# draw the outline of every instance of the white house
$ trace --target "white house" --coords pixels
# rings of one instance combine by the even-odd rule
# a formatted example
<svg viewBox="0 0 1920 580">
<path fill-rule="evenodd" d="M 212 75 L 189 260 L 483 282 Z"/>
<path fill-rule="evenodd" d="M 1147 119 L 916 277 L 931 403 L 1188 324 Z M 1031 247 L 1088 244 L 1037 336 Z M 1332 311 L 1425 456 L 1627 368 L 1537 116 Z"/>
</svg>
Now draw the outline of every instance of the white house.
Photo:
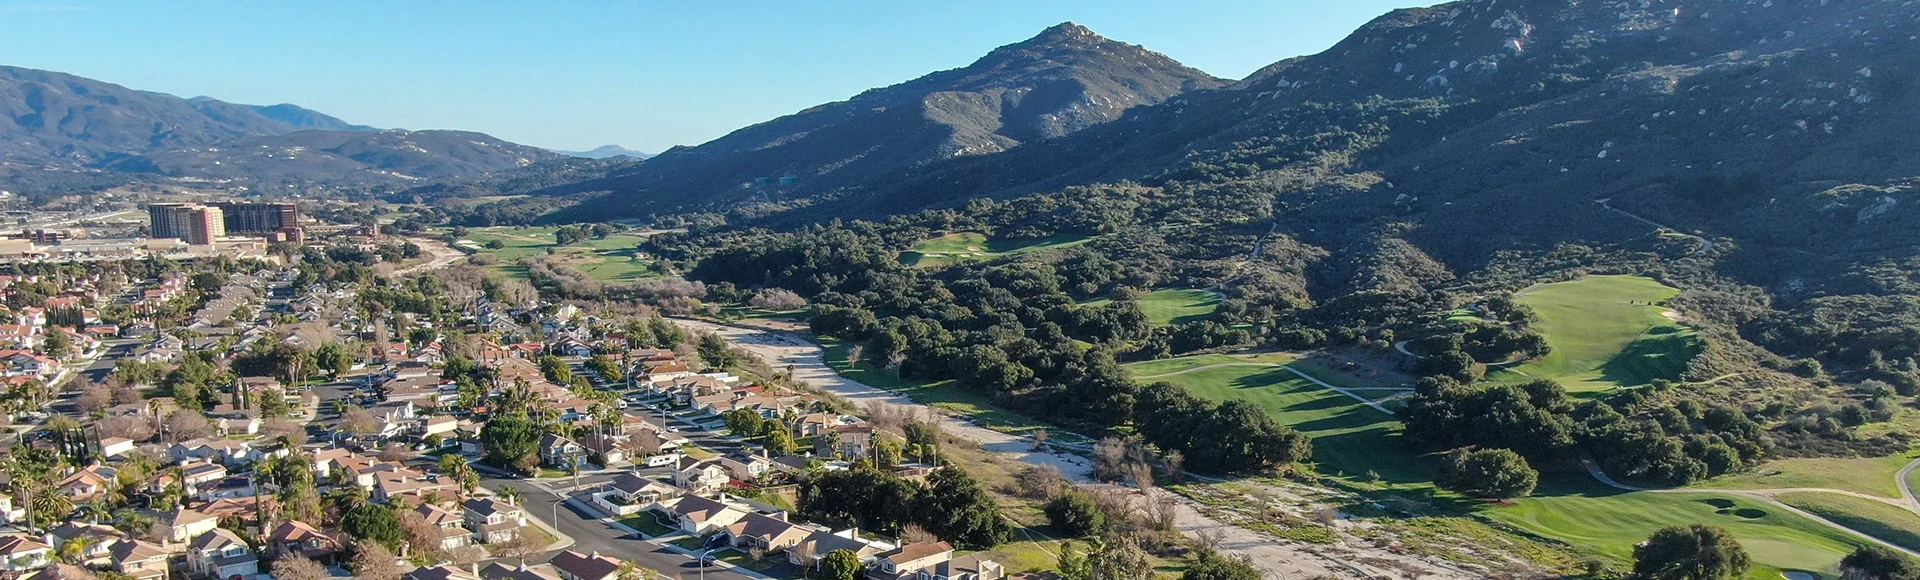
<svg viewBox="0 0 1920 580">
<path fill-rule="evenodd" d="M 215 578 L 250 577 L 259 573 L 258 559 L 251 547 L 231 531 L 221 528 L 216 528 L 193 539 L 188 547 L 186 561 L 190 575 Z"/>
</svg>

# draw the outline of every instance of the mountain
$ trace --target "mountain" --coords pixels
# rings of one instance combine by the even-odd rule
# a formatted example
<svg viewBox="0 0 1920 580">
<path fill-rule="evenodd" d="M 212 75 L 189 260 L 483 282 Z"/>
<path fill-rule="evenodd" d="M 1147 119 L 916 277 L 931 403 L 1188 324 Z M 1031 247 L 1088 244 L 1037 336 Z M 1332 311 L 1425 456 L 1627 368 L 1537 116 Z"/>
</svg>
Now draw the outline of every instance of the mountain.
<svg viewBox="0 0 1920 580">
<path fill-rule="evenodd" d="M 300 130 L 361 131 L 373 131 L 378 129 L 369 126 L 352 124 L 331 116 L 295 105 L 282 103 L 284 104 L 262 106 L 246 105 L 251 109 L 264 116 L 281 122 Z M 199 97 L 194 100 L 207 98 Z"/>
<path fill-rule="evenodd" d="M 554 152 L 573 157 L 593 159 L 604 159 L 618 157 L 624 157 L 645 160 L 655 155 L 630 149 L 617 145 L 609 144 L 587 151 L 572 151 L 554 150 Z"/>
<path fill-rule="evenodd" d="M 827 191 L 870 185 L 873 178 L 945 160 L 1007 151 L 1026 143 L 1057 138 L 1117 119 L 1130 108 L 1159 103 L 1188 91 L 1224 86 L 1225 82 L 1145 48 L 1106 39 L 1079 25 L 1064 22 L 1024 42 L 998 48 L 966 67 L 935 73 L 897 85 L 869 90 L 848 100 L 821 105 L 742 129 L 697 147 L 675 147 L 625 172 L 578 188 L 616 192 L 583 212 L 608 210 L 634 213 L 755 201 L 792 199 Z"/>
<path fill-rule="evenodd" d="M 430 130 L 334 131 L 309 130 L 283 134 L 242 137 L 219 141 L 211 146 L 176 148 L 123 158 L 105 166 L 118 171 L 156 173 L 168 176 L 279 182 L 388 182 L 400 184 L 477 175 L 517 168 L 563 157 L 544 149 L 511 143 L 475 132 Z"/>
<path fill-rule="evenodd" d="M 824 189 L 795 188 L 833 203 L 787 197 L 777 206 L 739 204 L 745 196 L 669 188 L 621 190 L 582 206 L 581 215 L 643 214 L 649 197 L 692 196 L 683 209 L 742 209 L 739 215 L 767 220 L 808 221 L 906 212 L 982 196 L 1002 197 L 1119 180 L 1241 184 L 1274 197 L 1280 221 L 1322 244 L 1340 246 L 1390 221 L 1416 224 L 1405 237 L 1452 266 L 1471 268 L 1504 250 L 1579 240 L 1611 242 L 1642 234 L 1645 225 L 1615 209 L 1688 231 L 1742 240 L 1732 265 L 1795 263 L 1830 277 L 1858 260 L 1897 256 L 1914 239 L 1898 232 L 1920 221 L 1920 200 L 1909 200 L 1907 179 L 1920 176 L 1920 147 L 1902 137 L 1920 132 L 1920 116 L 1912 115 L 1920 64 L 1920 7 L 1891 2 L 1804 2 L 1473 0 L 1389 12 L 1321 54 L 1280 61 L 1230 86 L 1187 92 L 1160 104 L 1132 107 L 1116 120 L 995 152 L 912 163 L 868 164 Z M 678 154 L 718 156 L 731 137 Z M 735 133 L 759 135 L 784 119 Z M 1525 216 L 1488 227 L 1489 216 Z M 878 153 L 893 140 L 866 141 Z M 1836 249 L 1857 257 L 1827 261 Z"/>
<path fill-rule="evenodd" d="M 57 72 L 0 66 L 0 120 L 0 147 L 0 187 L 21 191 L 52 191 L 93 188 L 148 177 L 189 177 L 243 181 L 412 185 L 427 180 L 474 176 L 560 158 L 558 154 L 472 132 L 377 130 L 292 104 L 262 106 L 235 104 L 204 96 L 185 99 Z"/>
<path fill-rule="evenodd" d="M 51 163 L 94 164 L 119 155 L 178 147 L 202 146 L 230 137 L 283 134 L 303 128 L 269 116 L 254 108 L 205 98 L 190 100 L 164 94 L 134 90 L 118 85 L 57 72 L 0 66 L 0 118 L 10 122 L 0 123 L 0 161 L 39 164 Z"/>
</svg>

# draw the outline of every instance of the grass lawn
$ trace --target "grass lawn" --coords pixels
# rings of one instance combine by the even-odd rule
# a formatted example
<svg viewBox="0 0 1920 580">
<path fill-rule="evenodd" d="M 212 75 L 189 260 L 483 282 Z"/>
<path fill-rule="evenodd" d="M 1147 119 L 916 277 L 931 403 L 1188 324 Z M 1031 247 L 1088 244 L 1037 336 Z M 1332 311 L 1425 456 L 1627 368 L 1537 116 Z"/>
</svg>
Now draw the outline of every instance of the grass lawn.
<svg viewBox="0 0 1920 580">
<path fill-rule="evenodd" d="M 700 447 L 688 444 L 690 445 L 682 445 L 679 449 L 680 452 L 695 459 L 702 460 L 717 458 L 718 454 L 712 452 Z"/>
<path fill-rule="evenodd" d="M 1815 514 L 1839 524 L 1882 540 L 1911 549 L 1920 549 L 1920 516 L 1904 508 L 1876 501 L 1836 494 L 1814 492 L 1784 493 L 1775 498 L 1781 502 Z"/>
<path fill-rule="evenodd" d="M 1807 519 L 1752 500 L 1709 494 L 1676 494 L 1617 491 L 1588 480 L 1562 478 L 1546 483 L 1534 496 L 1515 500 L 1511 506 L 1489 507 L 1481 515 L 1532 533 L 1565 541 L 1585 551 L 1623 563 L 1630 563 L 1633 546 L 1662 527 L 1699 523 L 1720 526 L 1732 532 L 1757 564 L 1746 578 L 1778 580 L 1782 569 L 1807 570 L 1834 575 L 1838 562 L 1862 541 Z"/>
<path fill-rule="evenodd" d="M 478 255 L 488 255 L 496 260 L 492 268 L 516 277 L 524 278 L 527 272 L 517 263 L 523 258 L 546 255 L 548 248 L 555 248 L 555 256 L 559 261 L 580 269 L 596 279 L 609 282 L 622 282 L 652 277 L 648 262 L 636 258 L 636 247 L 645 237 L 631 234 L 615 234 L 603 239 L 591 239 L 563 247 L 556 246 L 553 227 L 522 227 L 496 226 L 470 229 L 464 240 L 473 242 L 479 248 Z M 491 241 L 500 241 L 504 247 L 492 249 L 484 247 Z"/>
<path fill-rule="evenodd" d="M 759 560 L 752 559 L 750 555 L 735 549 L 730 549 L 714 553 L 721 560 L 729 564 L 778 578 L 799 577 L 801 569 L 790 564 L 787 560 L 784 552 L 773 554 Z"/>
<path fill-rule="evenodd" d="M 1894 477 L 1902 466 L 1920 455 L 1920 451 L 1877 458 L 1793 458 L 1776 460 L 1760 465 L 1751 472 L 1732 475 L 1699 483 L 1697 487 L 1735 489 L 1831 488 L 1896 499 L 1901 497 Z"/>
<path fill-rule="evenodd" d="M 1210 368 L 1152 379 L 1183 386 L 1197 396 L 1215 400 L 1243 399 L 1261 406 L 1281 422 L 1313 438 L 1315 461 L 1321 474 L 1370 481 L 1376 473 L 1381 484 L 1391 487 L 1430 488 L 1438 468 L 1432 459 L 1408 450 L 1398 435 L 1402 427 L 1393 417 L 1308 381 L 1281 367 L 1236 366 Z M 1170 363 L 1179 359 L 1140 364 Z M 1138 374 L 1139 366 L 1128 366 Z"/>
<path fill-rule="evenodd" d="M 836 339 L 815 337 L 824 348 L 826 361 L 836 372 L 849 379 L 878 388 L 902 393 L 916 402 L 971 417 L 981 426 L 1008 433 L 1019 433 L 1043 427 L 1056 435 L 1061 435 L 1058 429 L 1028 417 L 993 406 L 985 396 L 962 387 L 956 381 L 948 380 L 929 383 L 902 379 L 889 371 L 875 367 L 865 362 L 854 364 L 848 360 L 850 345 Z"/>
<path fill-rule="evenodd" d="M 670 541 L 670 543 L 683 549 L 693 552 L 697 554 L 705 548 L 706 539 L 698 536 L 691 536 Z"/>
<path fill-rule="evenodd" d="M 1136 378 L 1142 379 L 1186 371 L 1197 368 L 1227 364 L 1287 364 L 1295 361 L 1298 357 L 1294 354 L 1282 352 L 1272 352 L 1253 354 L 1206 354 L 1131 363 L 1124 365 Z"/>
<path fill-rule="evenodd" d="M 900 255 L 900 262 L 909 266 L 928 267 L 947 265 L 968 260 L 990 259 L 1020 253 L 1071 247 L 1086 243 L 1090 238 L 1078 236 L 1061 235 L 1035 240 L 990 240 L 983 234 L 976 232 L 958 232 L 923 241 Z"/>
<path fill-rule="evenodd" d="M 621 518 L 617 521 L 622 524 L 634 529 L 649 537 L 659 537 L 680 532 L 677 529 L 661 524 L 657 515 L 652 512 L 644 511 Z"/>
<path fill-rule="evenodd" d="M 1219 294 L 1203 290 L 1191 289 L 1162 289 L 1149 292 L 1138 299 L 1139 305 L 1153 326 L 1164 326 L 1199 321 L 1211 316 L 1218 308 L 1221 298 Z M 1107 305 L 1112 300 L 1103 298 L 1085 302 L 1083 306 L 1096 307 Z"/>
<path fill-rule="evenodd" d="M 1632 276 L 1589 276 L 1578 280 L 1533 286 L 1515 294 L 1516 302 L 1532 307 L 1539 317 L 1534 327 L 1545 336 L 1552 351 L 1542 359 L 1522 365 L 1513 371 L 1495 372 L 1494 379 L 1515 381 L 1546 377 L 1558 380 L 1572 392 L 1594 392 L 1621 386 L 1639 386 L 1658 378 L 1678 381 L 1690 360 L 1700 349 L 1694 332 L 1661 314 L 1667 309 L 1658 305 L 1676 295 L 1679 291 L 1648 278 Z"/>
</svg>

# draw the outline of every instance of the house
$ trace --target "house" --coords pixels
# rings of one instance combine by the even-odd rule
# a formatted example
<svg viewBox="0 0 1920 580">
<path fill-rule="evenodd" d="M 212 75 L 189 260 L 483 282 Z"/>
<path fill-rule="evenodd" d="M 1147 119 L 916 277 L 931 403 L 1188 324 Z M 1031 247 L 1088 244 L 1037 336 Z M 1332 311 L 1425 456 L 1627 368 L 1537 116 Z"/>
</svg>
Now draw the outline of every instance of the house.
<svg viewBox="0 0 1920 580">
<path fill-rule="evenodd" d="M 743 481 L 757 481 L 764 475 L 772 470 L 772 463 L 765 458 L 744 454 L 732 454 L 717 459 L 733 478 Z"/>
<path fill-rule="evenodd" d="M 254 417 L 240 417 L 236 418 L 221 418 L 214 422 L 215 429 L 221 436 L 246 435 L 257 435 L 262 427 L 262 421 Z"/>
<path fill-rule="evenodd" d="M 526 524 L 524 511 L 514 505 L 490 498 L 476 498 L 467 500 L 461 504 L 467 529 L 473 532 L 475 539 L 483 543 L 496 543 L 510 540 L 518 535 L 519 528 Z"/>
<path fill-rule="evenodd" d="M 918 572 L 931 572 L 935 567 L 951 562 L 954 548 L 946 542 L 924 542 L 904 545 L 879 555 L 867 576 L 875 580 L 891 580 L 921 577 Z"/>
<path fill-rule="evenodd" d="M 404 576 L 404 580 L 483 580 L 475 566 L 461 567 L 443 565 L 416 569 Z"/>
<path fill-rule="evenodd" d="M 623 561 L 601 555 L 597 552 L 586 554 L 568 550 L 554 556 L 549 563 L 558 571 L 563 580 L 610 580 L 616 577 Z"/>
<path fill-rule="evenodd" d="M 76 503 L 83 503 L 101 495 L 114 480 L 115 469 L 96 464 L 77 471 L 56 483 L 54 487 Z"/>
<path fill-rule="evenodd" d="M 727 469 L 717 461 L 703 461 L 690 457 L 682 457 L 676 465 L 672 478 L 674 485 L 694 493 L 709 493 L 723 488 L 729 483 L 730 479 Z"/>
<path fill-rule="evenodd" d="M 816 453 L 841 457 L 854 458 L 866 457 L 870 451 L 874 430 L 873 426 L 866 424 L 836 426 L 828 430 L 828 436 L 816 438 Z"/>
<path fill-rule="evenodd" d="M 570 467 L 576 459 L 580 456 L 584 449 L 580 444 L 569 438 L 549 433 L 542 437 L 539 448 L 539 453 L 543 464 L 553 467 L 561 468 Z"/>
<path fill-rule="evenodd" d="M 457 418 L 450 415 L 435 415 L 420 423 L 415 433 L 422 438 L 438 435 L 444 437 L 457 431 L 459 422 Z"/>
<path fill-rule="evenodd" d="M 744 552 L 757 548 L 769 553 L 787 549 L 797 544 L 819 530 L 791 523 L 785 519 L 785 512 L 774 515 L 766 515 L 758 513 L 749 513 L 738 521 L 725 527 L 724 532 L 732 546 Z"/>
<path fill-rule="evenodd" d="M 160 514 L 156 523 L 165 529 L 164 536 L 171 542 L 185 542 L 214 530 L 218 524 L 218 518 L 209 514 L 182 506 Z"/>
<path fill-rule="evenodd" d="M 264 459 L 266 455 L 246 441 L 221 438 L 203 438 L 177 443 L 169 447 L 168 454 L 172 460 L 178 461 L 202 459 L 232 466 L 248 464 Z"/>
<path fill-rule="evenodd" d="M 306 523 L 295 520 L 289 520 L 276 527 L 266 536 L 267 551 L 276 558 L 296 554 L 324 564 L 334 564 L 345 547 L 340 538 L 326 533 Z"/>
<path fill-rule="evenodd" d="M 50 377 L 59 373 L 61 367 L 58 361 L 26 350 L 0 350 L 0 367 L 4 367 L 5 376 L 28 376 L 42 378 Z"/>
<path fill-rule="evenodd" d="M 794 437 L 798 438 L 819 436 L 836 427 L 857 425 L 863 422 L 860 418 L 849 415 L 842 415 L 831 413 L 812 413 L 796 417 L 790 426 Z"/>
<path fill-rule="evenodd" d="M 529 567 L 523 562 L 516 566 L 510 566 L 500 563 L 491 564 L 479 571 L 482 580 L 561 580 L 558 570 L 548 566 L 539 566 Z"/>
<path fill-rule="evenodd" d="M 902 546 L 879 554 L 867 572 L 869 580 L 1000 580 L 1006 576 L 1004 568 L 997 562 L 986 559 L 979 554 L 958 558 L 953 557 L 954 548 L 945 542 L 924 542 Z"/>
<path fill-rule="evenodd" d="M 54 546 L 57 550 L 76 540 L 80 541 L 79 562 L 83 564 L 104 563 L 109 556 L 109 551 L 113 544 L 124 536 L 120 531 L 110 526 L 72 521 L 68 521 L 48 530 L 43 539 L 47 545 Z"/>
<path fill-rule="evenodd" d="M 455 487 L 451 479 L 443 480 L 436 475 L 431 475 L 412 469 L 386 463 L 391 469 L 374 472 L 375 480 L 371 496 L 374 501 L 381 503 L 390 503 L 399 499 L 411 501 L 424 499 L 428 494 L 449 495 L 455 491 Z"/>
<path fill-rule="evenodd" d="M 630 515 L 662 500 L 680 495 L 681 491 L 677 488 L 631 473 L 623 473 L 615 478 L 605 491 L 594 494 L 593 498 L 596 505 L 604 511 L 619 516 Z"/>
<path fill-rule="evenodd" d="M 22 572 L 42 568 L 53 563 L 52 547 L 22 535 L 0 536 L 0 571 L 11 572 Z"/>
<path fill-rule="evenodd" d="M 707 498 L 695 495 L 687 495 L 657 504 L 673 518 L 681 530 L 691 535 L 702 536 L 712 531 L 732 525 L 752 512 L 744 506 Z"/>
<path fill-rule="evenodd" d="M 565 336 L 553 342 L 549 350 L 557 355 L 563 356 L 586 357 L 593 355 L 592 346 L 575 337 Z M 606 377 L 607 380 L 617 380 L 617 377 Z"/>
<path fill-rule="evenodd" d="M 791 564 L 810 568 L 816 566 L 825 555 L 836 550 L 844 549 L 854 553 L 862 561 L 868 561 L 880 554 L 895 547 L 887 544 L 862 540 L 858 538 L 857 530 L 849 529 L 836 532 L 818 531 L 802 540 L 796 545 L 799 549 L 791 547 L 787 550 L 788 560 Z"/>
<path fill-rule="evenodd" d="M 113 544 L 110 550 L 110 560 L 115 571 L 137 580 L 163 580 L 167 579 L 169 551 L 159 545 L 135 539 L 123 539 Z"/>
<path fill-rule="evenodd" d="M 136 444 L 132 439 L 120 437 L 109 437 L 100 439 L 100 448 L 102 456 L 110 458 L 118 456 L 132 451 L 136 448 Z"/>
<path fill-rule="evenodd" d="M 258 559 L 250 547 L 233 532 L 222 528 L 215 529 L 195 537 L 189 545 L 185 559 L 189 576 L 215 579 L 252 576 L 259 573 Z"/>
<path fill-rule="evenodd" d="M 198 461 L 181 464 L 180 469 L 183 476 L 182 483 L 191 494 L 202 486 L 208 486 L 227 477 L 228 472 L 224 466 L 208 461 Z"/>
<path fill-rule="evenodd" d="M 464 520 L 460 515 L 451 511 L 429 503 L 424 503 L 412 510 L 421 516 L 427 524 L 440 529 L 442 534 L 441 549 L 445 550 L 464 546 L 470 543 L 471 533 L 464 528 Z"/>
</svg>

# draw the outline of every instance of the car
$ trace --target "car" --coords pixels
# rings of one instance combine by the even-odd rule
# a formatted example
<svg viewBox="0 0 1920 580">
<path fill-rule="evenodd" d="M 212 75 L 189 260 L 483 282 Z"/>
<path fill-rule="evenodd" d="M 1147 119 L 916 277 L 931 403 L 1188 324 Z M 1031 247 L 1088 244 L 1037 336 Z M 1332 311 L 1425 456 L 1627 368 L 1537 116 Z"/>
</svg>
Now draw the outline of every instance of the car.
<svg viewBox="0 0 1920 580">
<path fill-rule="evenodd" d="M 700 563 L 701 567 L 711 567 L 716 565 L 719 560 L 718 557 L 709 554 L 702 557 Z"/>
</svg>

